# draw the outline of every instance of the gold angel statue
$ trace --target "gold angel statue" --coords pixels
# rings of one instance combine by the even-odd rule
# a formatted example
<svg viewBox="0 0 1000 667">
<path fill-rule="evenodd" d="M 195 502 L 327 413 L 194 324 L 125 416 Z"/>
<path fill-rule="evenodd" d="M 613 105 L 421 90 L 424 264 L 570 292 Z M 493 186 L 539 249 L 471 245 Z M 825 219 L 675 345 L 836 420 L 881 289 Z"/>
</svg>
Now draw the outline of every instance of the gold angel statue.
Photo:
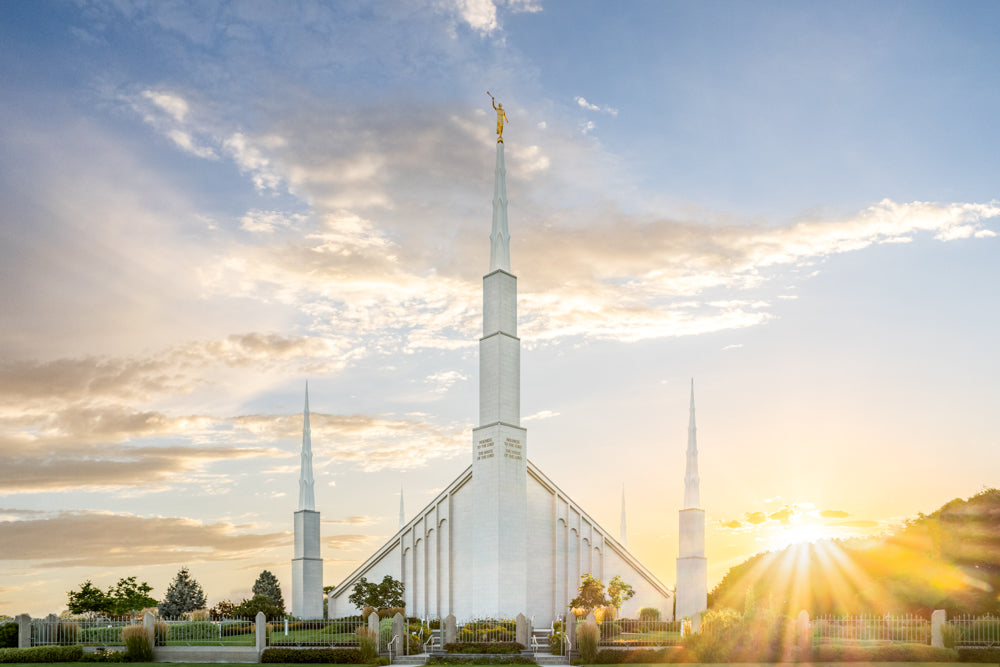
<svg viewBox="0 0 1000 667">
<path fill-rule="evenodd" d="M 498 136 L 497 143 L 503 143 L 502 134 L 505 122 L 509 123 L 510 122 L 506 115 L 501 102 L 500 104 L 496 103 L 495 99 L 489 91 L 486 92 L 492 99 L 493 107 L 497 114 L 497 126 L 496 133 Z"/>
</svg>

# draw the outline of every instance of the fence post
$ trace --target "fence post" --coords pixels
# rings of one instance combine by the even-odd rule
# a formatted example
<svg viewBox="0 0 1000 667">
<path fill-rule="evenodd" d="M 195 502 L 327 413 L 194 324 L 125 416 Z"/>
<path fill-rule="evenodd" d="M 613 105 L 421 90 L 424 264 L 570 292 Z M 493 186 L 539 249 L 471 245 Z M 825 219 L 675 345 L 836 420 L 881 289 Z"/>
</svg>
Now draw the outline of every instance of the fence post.
<svg viewBox="0 0 1000 667">
<path fill-rule="evenodd" d="M 805 662 L 811 661 L 812 644 L 811 625 L 809 613 L 803 609 L 798 615 L 796 623 L 797 638 L 797 642 L 799 650 L 799 660 Z"/>
<path fill-rule="evenodd" d="M 944 647 L 943 628 L 947 620 L 947 615 L 945 610 L 938 610 L 932 611 L 931 620 L 931 645 L 937 647 Z"/>
<path fill-rule="evenodd" d="M 155 622 L 155 618 L 152 613 L 147 611 L 143 616 L 143 625 L 150 645 L 155 655 L 156 649 Z"/>
<path fill-rule="evenodd" d="M 405 618 L 401 613 L 397 612 L 393 618 L 392 631 L 394 637 L 399 637 L 400 644 L 397 649 L 400 655 L 408 655 L 408 650 L 409 646 L 408 635 Z"/>
<path fill-rule="evenodd" d="M 529 648 L 528 631 L 528 621 L 523 613 L 519 613 L 516 618 L 515 641 L 520 644 L 525 648 Z"/>
<path fill-rule="evenodd" d="M 31 646 L 31 617 L 27 614 L 22 614 L 16 617 L 19 626 L 18 637 L 18 648 L 27 648 Z"/>
<path fill-rule="evenodd" d="M 569 641 L 569 652 L 575 651 L 577 647 L 576 629 L 577 623 L 577 616 L 571 611 L 566 616 L 564 627 L 564 632 Z"/>
<path fill-rule="evenodd" d="M 457 624 L 455 614 L 450 614 L 444 618 L 443 644 L 455 643 L 457 640 Z"/>
<path fill-rule="evenodd" d="M 255 642 L 258 655 L 259 657 L 266 647 L 267 637 L 267 628 L 266 617 L 264 613 L 259 611 L 255 618 Z"/>
</svg>

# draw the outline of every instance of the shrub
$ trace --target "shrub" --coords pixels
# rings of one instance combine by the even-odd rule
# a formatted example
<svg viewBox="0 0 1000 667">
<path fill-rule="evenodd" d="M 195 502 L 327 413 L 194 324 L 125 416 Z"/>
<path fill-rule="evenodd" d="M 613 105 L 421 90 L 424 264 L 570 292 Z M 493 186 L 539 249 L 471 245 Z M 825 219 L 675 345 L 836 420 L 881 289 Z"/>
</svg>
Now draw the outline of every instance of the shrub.
<svg viewBox="0 0 1000 667">
<path fill-rule="evenodd" d="M 953 662 L 959 659 L 959 653 L 953 649 L 931 646 L 923 644 L 902 643 L 868 646 L 851 643 L 830 643 L 818 645 L 814 650 L 814 659 L 819 662 Z"/>
<path fill-rule="evenodd" d="M 638 617 L 639 621 L 655 622 L 661 620 L 661 614 L 659 609 L 652 607 L 644 607 L 639 610 Z"/>
<path fill-rule="evenodd" d="M 364 626 L 358 626 L 355 633 L 358 638 L 359 644 L 359 651 L 361 655 L 361 660 L 366 663 L 377 657 L 378 651 L 378 634 Z"/>
<path fill-rule="evenodd" d="M 64 620 L 59 623 L 57 633 L 57 637 L 60 644 L 74 644 L 78 643 L 81 635 L 81 630 L 80 626 L 76 621 L 70 620 Z"/>
<path fill-rule="evenodd" d="M 122 629 L 122 638 L 125 644 L 125 653 L 127 660 L 134 662 L 151 662 L 153 657 L 153 650 L 148 633 L 143 625 L 129 625 Z"/>
<path fill-rule="evenodd" d="M 564 633 L 557 629 L 550 634 L 549 641 L 549 646 L 550 652 L 554 655 L 563 655 L 565 648 Z"/>
<path fill-rule="evenodd" d="M 185 613 L 183 616 L 188 620 L 193 621 L 210 621 L 210 612 L 206 609 L 196 609 Z"/>
<path fill-rule="evenodd" d="M 377 613 L 377 611 L 374 607 L 370 606 L 365 606 L 362 610 L 361 616 L 366 622 L 372 613 Z"/>
<path fill-rule="evenodd" d="M 577 628 L 577 641 L 581 662 L 588 664 L 593 664 L 596 659 L 600 637 L 600 632 L 595 622 L 585 622 Z"/>
<path fill-rule="evenodd" d="M 10 622 L 6 623 L 0 624 L 0 648 L 16 648 L 18 645 L 18 640 L 19 624 L 16 622 Z"/>
<path fill-rule="evenodd" d="M 126 662 L 126 655 L 124 651 L 110 650 L 104 650 L 100 649 L 92 653 L 83 653 L 79 661 L 80 662 L 116 663 Z"/>
<path fill-rule="evenodd" d="M 38 663 L 61 662 L 77 662 L 84 653 L 81 645 L 73 646 L 42 646 L 26 648 L 8 648 L 0 649 L 0 663 Z"/>
<path fill-rule="evenodd" d="M 393 618 L 397 613 L 405 616 L 405 607 L 389 607 L 385 608 L 379 609 L 377 613 L 379 614 L 380 618 Z"/>
<path fill-rule="evenodd" d="M 996 663 L 1000 664 L 1000 648 L 957 648 L 958 659 L 960 662 L 981 663 Z"/>
<path fill-rule="evenodd" d="M 526 648 L 522 644 L 515 642 L 456 642 L 454 643 L 448 643 L 443 646 L 443 650 L 449 653 L 518 653 Z"/>
<path fill-rule="evenodd" d="M 171 641 L 188 641 L 205 639 L 214 637 L 218 635 L 218 630 L 213 622 L 205 621 L 192 621 L 190 622 L 169 624 L 166 640 Z"/>
<path fill-rule="evenodd" d="M 621 635 L 622 629 L 620 621 L 606 620 L 600 624 L 600 635 L 602 639 L 612 639 Z"/>
<path fill-rule="evenodd" d="M 283 648 L 267 648 L 261 653 L 260 663 L 291 663 L 306 664 L 325 663 L 348 664 L 362 664 L 361 653 L 358 649 L 336 648 L 304 649 Z"/>
<path fill-rule="evenodd" d="M 432 656 L 428 658 L 425 664 L 430 665 L 526 665 L 535 664 L 534 660 L 527 656 L 519 656 L 521 655 L 498 657 L 489 656 L 473 657 L 464 657 L 449 655 L 447 656 Z"/>
</svg>

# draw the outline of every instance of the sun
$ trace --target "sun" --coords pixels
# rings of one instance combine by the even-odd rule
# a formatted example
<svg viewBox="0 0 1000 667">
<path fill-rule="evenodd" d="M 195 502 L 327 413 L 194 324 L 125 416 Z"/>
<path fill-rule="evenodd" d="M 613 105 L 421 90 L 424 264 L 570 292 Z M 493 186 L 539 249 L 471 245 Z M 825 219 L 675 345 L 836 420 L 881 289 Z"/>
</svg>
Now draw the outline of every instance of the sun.
<svg viewBox="0 0 1000 667">
<path fill-rule="evenodd" d="M 832 530 L 822 525 L 807 523 L 794 523 L 777 527 L 772 535 L 768 538 L 767 543 L 771 550 L 780 550 L 793 545 L 812 543 L 837 537 Z"/>
</svg>

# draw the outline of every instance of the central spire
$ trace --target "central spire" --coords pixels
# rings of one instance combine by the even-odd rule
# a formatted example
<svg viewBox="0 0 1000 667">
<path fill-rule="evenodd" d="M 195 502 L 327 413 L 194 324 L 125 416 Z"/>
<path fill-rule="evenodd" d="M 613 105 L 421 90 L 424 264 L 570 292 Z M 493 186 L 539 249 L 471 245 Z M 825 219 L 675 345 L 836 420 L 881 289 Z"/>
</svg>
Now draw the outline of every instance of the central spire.
<svg viewBox="0 0 1000 667">
<path fill-rule="evenodd" d="M 301 455 L 301 468 L 299 485 L 300 489 L 298 510 L 315 510 L 314 483 L 312 461 L 310 420 L 308 393 L 308 382 L 306 382 L 302 448 Z"/>
<path fill-rule="evenodd" d="M 506 188 L 506 174 L 504 158 L 504 143 L 498 141 L 496 148 L 495 185 L 492 204 L 493 208 L 492 227 L 490 236 L 491 244 L 489 273 L 499 269 L 510 273 L 510 264 L 508 218 L 507 212 L 508 204 Z"/>
<path fill-rule="evenodd" d="M 692 377 L 691 384 L 690 409 L 688 435 L 688 443 L 686 455 L 685 492 L 684 503 L 684 509 L 700 508 L 699 477 L 698 466 L 694 392 Z"/>
</svg>

